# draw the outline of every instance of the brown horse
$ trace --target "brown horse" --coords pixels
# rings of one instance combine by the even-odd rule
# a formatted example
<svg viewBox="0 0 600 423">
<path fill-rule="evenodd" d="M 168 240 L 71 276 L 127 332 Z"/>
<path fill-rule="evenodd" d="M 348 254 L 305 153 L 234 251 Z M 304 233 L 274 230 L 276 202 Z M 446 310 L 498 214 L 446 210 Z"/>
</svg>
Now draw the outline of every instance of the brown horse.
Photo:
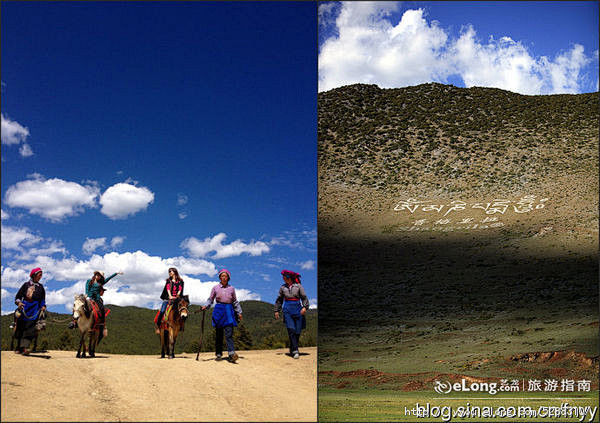
<svg viewBox="0 0 600 423">
<path fill-rule="evenodd" d="M 77 320 L 77 325 L 81 334 L 80 342 L 76 357 L 79 358 L 86 358 L 86 351 L 85 338 L 87 334 L 89 337 L 89 347 L 88 349 L 90 357 L 95 357 L 95 348 L 98 342 L 100 333 L 104 328 L 104 323 L 97 324 L 96 317 L 91 301 L 87 299 L 82 293 L 78 295 L 75 295 L 75 299 L 73 307 L 73 318 Z"/>
<path fill-rule="evenodd" d="M 188 314 L 189 297 L 186 295 L 175 300 L 167 318 L 160 325 L 161 353 L 161 358 L 165 358 L 165 353 L 169 359 L 174 358 L 174 350 L 175 342 L 179 332 L 184 330 L 184 324 Z"/>
</svg>

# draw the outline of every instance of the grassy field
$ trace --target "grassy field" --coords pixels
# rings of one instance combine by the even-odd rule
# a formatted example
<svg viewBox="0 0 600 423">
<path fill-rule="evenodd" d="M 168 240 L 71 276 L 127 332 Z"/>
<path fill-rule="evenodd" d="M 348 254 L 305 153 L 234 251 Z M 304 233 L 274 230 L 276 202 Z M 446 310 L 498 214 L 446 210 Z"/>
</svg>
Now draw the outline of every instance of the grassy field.
<svg viewBox="0 0 600 423">
<path fill-rule="evenodd" d="M 492 407 L 496 410 L 500 407 L 529 407 L 538 412 L 540 407 L 560 407 L 564 402 L 571 406 L 584 407 L 589 406 L 593 409 L 598 406 L 597 392 L 576 395 L 570 394 L 568 399 L 558 393 L 505 393 L 501 393 L 482 400 L 482 394 L 453 394 L 440 400 L 439 394 L 428 395 L 422 392 L 402 392 L 387 390 L 362 390 L 358 389 L 341 391 L 329 388 L 319 387 L 319 421 L 366 421 L 370 422 L 383 421 L 432 421 L 436 422 L 447 421 L 459 422 L 480 421 L 489 421 L 493 419 L 485 419 L 481 413 L 478 418 L 475 409 L 479 406 L 482 414 L 485 407 Z M 560 416 L 544 418 L 538 416 L 534 418 L 496 417 L 493 421 L 518 421 L 579 422 L 581 418 Z M 420 418 L 413 414 L 417 403 L 424 408 L 429 403 L 430 418 Z M 466 418 L 451 414 L 458 412 L 459 407 L 472 412 L 472 417 Z M 592 421 L 588 412 L 583 421 Z M 598 422 L 597 412 L 592 420 Z M 433 409 L 438 406 L 439 412 Z"/>
</svg>

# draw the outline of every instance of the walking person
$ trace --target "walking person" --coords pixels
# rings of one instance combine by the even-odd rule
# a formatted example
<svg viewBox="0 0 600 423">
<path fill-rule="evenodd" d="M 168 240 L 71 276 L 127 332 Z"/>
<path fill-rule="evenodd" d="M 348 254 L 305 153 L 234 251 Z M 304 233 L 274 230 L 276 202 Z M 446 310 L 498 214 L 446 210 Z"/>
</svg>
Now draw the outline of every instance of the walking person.
<svg viewBox="0 0 600 423">
<path fill-rule="evenodd" d="M 223 335 L 225 335 L 226 346 L 228 351 L 228 357 L 230 362 L 235 362 L 239 357 L 235 351 L 233 337 L 233 328 L 237 326 L 237 322 L 235 316 L 237 313 L 238 320 L 242 321 L 242 310 L 236 296 L 235 288 L 228 283 L 231 276 L 229 270 L 223 269 L 219 271 L 220 283 L 216 285 L 212 288 L 210 296 L 202 310 L 206 310 L 216 299 L 216 303 L 212 315 L 212 324 L 216 332 L 215 351 L 217 360 L 222 359 Z"/>
<path fill-rule="evenodd" d="M 176 268 L 173 267 L 168 269 L 169 276 L 166 280 L 163 290 L 160 297 L 163 301 L 156 322 L 156 334 L 160 334 L 160 325 L 168 304 L 173 302 L 183 296 L 184 282 L 181 277 L 180 277 Z"/>
<path fill-rule="evenodd" d="M 309 307 L 309 302 L 304 289 L 300 282 L 300 274 L 285 269 L 281 273 L 285 283 L 280 287 L 278 296 L 275 302 L 275 318 L 279 320 L 279 313 L 283 310 L 284 323 L 287 329 L 290 342 L 290 352 L 295 360 L 299 358 L 299 352 L 298 348 L 301 331 L 306 328 L 306 323 L 305 314 Z"/>
<path fill-rule="evenodd" d="M 19 341 L 16 352 L 25 355 L 29 355 L 30 351 L 29 347 L 35 335 L 35 330 L 36 324 L 41 312 L 46 311 L 45 296 L 45 290 L 42 284 L 40 283 L 43 273 L 41 268 L 34 268 L 30 273 L 30 277 L 29 281 L 23 284 L 15 296 L 15 303 L 18 308 L 18 317 L 15 336 Z"/>
</svg>

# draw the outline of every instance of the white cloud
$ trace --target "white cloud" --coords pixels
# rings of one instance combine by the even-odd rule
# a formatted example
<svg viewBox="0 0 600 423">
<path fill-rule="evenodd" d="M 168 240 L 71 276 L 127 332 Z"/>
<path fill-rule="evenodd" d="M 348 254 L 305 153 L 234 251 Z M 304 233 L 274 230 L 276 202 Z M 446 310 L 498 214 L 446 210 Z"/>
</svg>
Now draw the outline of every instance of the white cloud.
<svg viewBox="0 0 600 423">
<path fill-rule="evenodd" d="M 334 9 L 335 9 L 336 3 L 334 2 L 321 2 L 320 1 L 318 9 L 319 19 L 320 24 L 323 18 L 328 16 L 332 14 Z"/>
<path fill-rule="evenodd" d="M 1 143 L 7 145 L 11 145 L 20 144 L 21 142 L 25 142 L 26 138 L 30 135 L 28 128 L 21 125 L 17 122 L 13 121 L 8 118 L 3 114 L 1 114 L 1 126 L 0 130 L 1 136 Z"/>
<path fill-rule="evenodd" d="M 100 204 L 102 205 L 101 212 L 112 219 L 123 219 L 140 211 L 147 209 L 148 205 L 154 201 L 154 195 L 147 187 L 138 187 L 134 185 L 126 183 L 119 183 L 110 187 L 104 192 L 100 198 Z"/>
<path fill-rule="evenodd" d="M 150 255 L 142 251 L 121 253 L 113 252 L 102 255 L 95 254 L 83 261 L 72 257 L 58 259 L 47 256 L 37 256 L 34 261 L 10 267 L 2 267 L 2 287 L 18 288 L 28 280 L 28 268 L 41 267 L 44 271 L 42 282 L 51 281 L 65 285 L 57 290 L 46 287 L 46 302 L 52 310 L 56 310 L 56 306 L 63 305 L 65 310 L 70 311 L 73 301 L 73 295 L 85 292 L 85 281 L 91 277 L 94 270 L 102 270 L 108 276 L 117 271 L 123 271 L 123 275 L 118 275 L 107 283 L 104 298 L 105 304 L 113 304 L 123 306 L 133 305 L 141 307 L 157 308 L 161 301 L 159 297 L 168 274 L 168 267 L 176 267 L 185 283 L 184 292 L 189 296 L 192 304 L 203 304 L 209 296 L 211 288 L 219 282 L 214 279 L 217 273 L 214 263 L 199 258 L 177 257 L 163 258 Z M 238 300 L 260 300 L 260 295 L 249 290 L 236 287 Z M 235 277 L 231 282 L 235 287 Z M 204 274 L 208 279 L 199 277 Z"/>
<path fill-rule="evenodd" d="M 448 37 L 435 21 L 428 23 L 423 17 L 423 9 L 406 11 L 397 25 L 393 26 L 387 18 L 389 12 L 398 6 L 394 3 L 381 4 L 368 2 L 344 2 L 336 22 L 339 36 L 330 38 L 323 43 L 319 56 L 319 92 L 336 87 L 360 82 L 377 84 L 382 87 L 394 87 L 412 85 L 425 82 L 439 73 L 443 49 Z"/>
<path fill-rule="evenodd" d="M 313 260 L 309 260 L 299 264 L 302 270 L 313 270 L 315 267 L 315 261 Z"/>
<path fill-rule="evenodd" d="M 96 238 L 86 238 L 86 239 L 82 246 L 82 250 L 85 254 L 90 255 L 94 253 L 94 251 L 100 248 L 104 250 L 107 248 L 106 237 Z"/>
<path fill-rule="evenodd" d="M 186 195 L 182 194 L 178 194 L 177 197 L 177 205 L 180 206 L 184 205 L 188 203 L 188 198 Z"/>
<path fill-rule="evenodd" d="M 66 217 L 79 214 L 87 207 L 92 208 L 96 207 L 96 198 L 98 194 L 98 189 L 90 184 L 86 186 L 56 178 L 45 180 L 42 176 L 34 174 L 32 179 L 19 182 L 8 188 L 5 194 L 5 202 L 8 206 L 26 208 L 30 213 L 39 215 L 51 221 L 56 222 L 60 221 Z"/>
<path fill-rule="evenodd" d="M 580 74 L 583 67 L 590 61 L 584 53 L 584 47 L 576 43 L 570 51 L 564 53 L 559 55 L 554 62 L 543 61 L 548 69 L 552 83 L 553 93 L 575 93 L 579 91 L 578 81 L 580 80 Z"/>
<path fill-rule="evenodd" d="M 178 217 L 183 220 L 184 219 L 187 217 L 187 213 L 186 212 L 182 212 L 178 214 Z"/>
<path fill-rule="evenodd" d="M 309 299 L 309 309 L 317 309 L 317 300 L 316 298 L 313 298 Z"/>
<path fill-rule="evenodd" d="M 28 228 L 24 227 L 19 228 L 1 225 L 1 244 L 3 257 L 8 257 L 14 260 L 28 261 L 38 256 L 52 255 L 58 253 L 65 255 L 67 251 L 62 242 L 39 236 L 31 232 Z"/>
<path fill-rule="evenodd" d="M 283 246 L 311 251 L 316 249 L 316 244 L 317 238 L 316 233 L 316 229 L 305 229 L 300 230 L 284 231 L 282 235 L 278 236 L 272 238 L 269 244 L 273 246 Z"/>
<path fill-rule="evenodd" d="M 8 212 L 6 212 L 2 209 L 0 210 L 1 212 L 1 220 L 5 220 L 9 219 L 10 216 Z"/>
<path fill-rule="evenodd" d="M 1 249 L 10 249 L 17 250 L 27 246 L 30 246 L 41 241 L 41 237 L 30 232 L 28 228 L 24 227 L 22 228 L 18 228 L 2 225 L 1 228 Z"/>
<path fill-rule="evenodd" d="M 516 42 L 509 37 L 505 37 L 495 40 L 491 36 L 488 44 L 483 44 L 476 39 L 476 33 L 472 26 L 468 26 L 457 40 L 449 47 L 447 55 L 453 58 L 454 71 L 460 75 L 467 87 L 476 86 L 496 87 L 524 94 L 575 93 L 581 90 L 580 85 L 581 81 L 580 74 L 584 66 L 589 62 L 583 51 L 583 46 L 575 44 L 569 52 L 559 54 L 553 62 L 544 56 L 535 58 L 522 43 Z"/>
<path fill-rule="evenodd" d="M 14 304 L 13 301 L 14 297 L 16 293 L 12 293 L 7 290 L 1 287 L 0 292 L 2 300 L 6 300 L 12 304 L 10 305 Z M 13 313 L 15 306 L 14 308 L 10 307 L 3 309 L 1 315 L 5 315 Z"/>
<path fill-rule="evenodd" d="M 35 154 L 33 152 L 29 144 L 25 143 L 20 147 L 19 152 L 22 157 L 29 157 Z"/>
<path fill-rule="evenodd" d="M 188 250 L 189 254 L 196 257 L 204 257 L 214 250 L 215 254 L 211 258 L 216 259 L 237 256 L 247 253 L 253 256 L 257 256 L 270 251 L 269 245 L 261 241 L 252 241 L 247 244 L 238 239 L 224 246 L 223 242 L 227 236 L 225 233 L 220 233 L 211 238 L 208 237 L 201 241 L 194 237 L 187 238 L 180 244 L 181 248 Z"/>
<path fill-rule="evenodd" d="M 3 265 L 1 273 L 1 283 L 3 287 L 8 288 L 20 288 L 22 284 L 29 280 L 29 272 L 23 269 L 14 269 L 10 267 L 4 267 Z"/>
<path fill-rule="evenodd" d="M 237 289 L 236 287 L 236 296 L 238 300 L 238 301 L 242 301 L 253 300 L 260 301 L 261 299 L 260 295 L 256 293 L 254 293 L 246 289 Z"/>
<path fill-rule="evenodd" d="M 68 311 L 73 302 L 73 294 L 85 292 L 84 282 L 92 276 L 94 270 L 102 270 L 108 276 L 117 271 L 123 271 L 124 275 L 118 275 L 107 283 L 104 298 L 105 303 L 123 306 L 132 305 L 157 308 L 160 303 L 160 298 L 169 267 L 176 267 L 185 282 L 185 292 L 194 304 L 204 303 L 208 297 L 212 288 L 219 281 L 211 280 L 217 273 L 214 263 L 201 259 L 182 257 L 163 258 L 149 255 L 141 251 L 121 253 L 112 252 L 101 256 L 95 254 L 85 261 L 72 258 L 57 259 L 50 257 L 36 257 L 35 265 L 45 270 L 44 279 L 68 283 L 66 287 L 47 291 L 46 301 L 50 306 L 63 304 Z M 2 268 L 2 286 L 18 287 L 28 279 L 28 273 L 22 269 Z M 239 301 L 250 299 L 260 299 L 259 295 L 245 289 L 236 289 Z M 209 280 L 201 280 L 197 275 L 207 275 Z M 28 270 L 32 264 L 20 266 Z"/>
<path fill-rule="evenodd" d="M 265 273 L 259 272 L 252 270 L 244 270 L 242 273 L 249 275 L 253 277 L 257 277 L 262 279 L 264 281 L 269 282 L 271 281 L 271 277 L 270 275 Z"/>
<path fill-rule="evenodd" d="M 401 87 L 434 81 L 446 83 L 451 75 L 459 76 L 467 87 L 478 86 L 495 87 L 525 94 L 572 93 L 581 92 L 584 79 L 583 71 L 591 59 L 585 55 L 583 46 L 575 43 L 569 51 L 560 53 L 552 60 L 544 56 L 536 57 L 522 43 L 504 35 L 497 40 L 491 36 L 486 44 L 477 39 L 475 29 L 468 24 L 457 39 L 451 38 L 448 32 L 436 20 L 426 20 L 424 9 L 406 10 L 395 26 L 389 18 L 391 11 L 397 10 L 398 3 L 343 2 L 335 22 L 337 33 L 322 43 L 319 55 L 319 92 L 345 85 L 359 83 L 373 83 L 386 88 Z"/>
<path fill-rule="evenodd" d="M 123 244 L 123 243 L 126 238 L 127 237 L 121 236 L 117 236 L 113 237 L 110 243 L 111 248 L 115 248 Z"/>
</svg>

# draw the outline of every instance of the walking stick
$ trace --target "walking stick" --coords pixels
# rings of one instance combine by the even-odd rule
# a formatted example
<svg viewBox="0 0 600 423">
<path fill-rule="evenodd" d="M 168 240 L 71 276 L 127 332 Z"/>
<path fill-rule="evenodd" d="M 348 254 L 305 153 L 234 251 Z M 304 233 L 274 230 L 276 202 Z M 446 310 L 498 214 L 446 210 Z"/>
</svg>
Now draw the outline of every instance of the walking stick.
<svg viewBox="0 0 600 423">
<path fill-rule="evenodd" d="M 203 313 L 202 320 L 201 329 L 201 333 L 198 350 L 196 358 L 196 361 L 198 361 L 201 348 L 203 340 L 204 328 L 205 314 L 205 310 L 202 310 L 202 315 Z"/>
</svg>

